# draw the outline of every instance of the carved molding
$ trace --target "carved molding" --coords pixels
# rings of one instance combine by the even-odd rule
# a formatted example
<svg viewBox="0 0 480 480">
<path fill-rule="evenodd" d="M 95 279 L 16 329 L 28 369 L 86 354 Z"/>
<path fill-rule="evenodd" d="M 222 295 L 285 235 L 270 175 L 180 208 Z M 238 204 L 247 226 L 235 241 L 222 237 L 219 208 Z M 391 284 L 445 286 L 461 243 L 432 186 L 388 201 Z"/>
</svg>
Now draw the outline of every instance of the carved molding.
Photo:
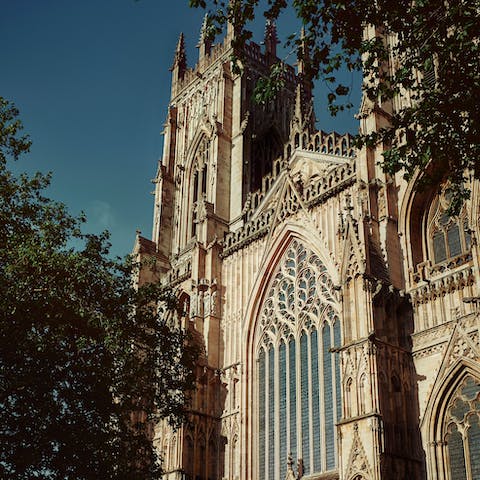
<svg viewBox="0 0 480 480">
<path fill-rule="evenodd" d="M 227 234 L 223 243 L 224 249 L 221 255 L 222 259 L 256 240 L 268 234 L 274 227 L 274 223 L 278 218 L 280 222 L 299 212 L 300 207 L 299 203 L 303 204 L 307 211 L 316 205 L 325 201 L 332 196 L 346 189 L 356 182 L 355 165 L 354 161 L 347 164 L 342 164 L 304 188 L 293 186 L 291 180 L 285 178 L 285 174 L 280 173 L 278 177 L 268 175 L 264 180 L 264 190 L 253 193 L 248 200 L 250 206 L 243 211 L 247 221 L 243 227 Z M 283 180 L 289 182 L 289 188 L 284 188 L 285 194 L 283 198 L 267 198 L 267 193 L 278 182 Z M 277 214 L 278 201 L 282 202 Z"/>
<path fill-rule="evenodd" d="M 361 475 L 363 479 L 364 478 L 371 478 L 371 469 L 362 443 L 358 431 L 358 425 L 356 422 L 354 425 L 354 437 L 349 457 L 347 469 L 347 475 L 344 477 L 349 480 L 354 479 L 357 475 Z"/>
</svg>

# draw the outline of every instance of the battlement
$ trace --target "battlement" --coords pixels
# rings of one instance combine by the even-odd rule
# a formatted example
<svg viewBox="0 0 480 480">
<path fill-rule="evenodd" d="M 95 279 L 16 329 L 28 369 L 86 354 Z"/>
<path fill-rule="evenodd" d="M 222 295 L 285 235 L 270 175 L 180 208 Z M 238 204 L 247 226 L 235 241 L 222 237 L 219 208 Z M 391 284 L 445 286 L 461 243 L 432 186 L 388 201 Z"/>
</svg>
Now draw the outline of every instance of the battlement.
<svg viewBox="0 0 480 480">
<path fill-rule="evenodd" d="M 178 94 L 199 78 L 201 78 L 205 71 L 219 59 L 224 56 L 226 57 L 226 53 L 231 51 L 230 42 L 225 41 L 221 43 L 213 45 L 209 53 L 199 60 L 193 68 L 187 68 L 183 75 L 176 83 L 176 93 Z"/>
<path fill-rule="evenodd" d="M 178 78 L 172 80 L 175 93 L 177 95 L 199 78 L 202 78 L 203 74 L 214 64 L 220 59 L 223 61 L 230 60 L 233 50 L 231 43 L 231 37 L 227 35 L 222 42 L 212 45 L 209 51 L 198 60 L 194 67 L 186 68 Z M 249 42 L 243 47 L 246 61 L 250 61 L 263 69 L 267 72 L 271 65 L 280 60 L 275 56 L 274 58 L 269 52 L 263 52 L 261 46 L 254 42 Z M 287 83 L 295 84 L 296 79 L 295 67 L 285 64 L 284 78 Z"/>
<path fill-rule="evenodd" d="M 344 134 L 340 134 L 336 132 L 326 132 L 320 130 L 313 132 L 295 133 L 285 148 L 285 154 L 288 158 L 295 149 L 300 148 L 304 150 L 347 158 L 355 157 L 356 153 L 354 141 L 354 136 L 348 133 Z"/>
</svg>

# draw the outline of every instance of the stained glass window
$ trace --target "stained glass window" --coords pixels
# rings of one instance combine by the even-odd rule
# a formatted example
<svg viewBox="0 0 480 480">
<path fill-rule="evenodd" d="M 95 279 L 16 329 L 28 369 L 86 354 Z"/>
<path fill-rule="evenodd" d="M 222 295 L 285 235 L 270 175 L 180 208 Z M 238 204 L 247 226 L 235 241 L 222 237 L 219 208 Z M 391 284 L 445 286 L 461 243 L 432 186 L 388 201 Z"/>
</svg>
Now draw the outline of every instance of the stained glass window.
<svg viewBox="0 0 480 480">
<path fill-rule="evenodd" d="M 287 418 L 286 409 L 287 396 L 286 385 L 286 348 L 285 343 L 283 340 L 279 349 L 279 425 L 280 458 L 285 458 L 287 455 L 287 437 L 286 422 Z M 283 479 L 286 475 L 286 464 L 282 464 L 280 467 L 280 478 Z"/>
<path fill-rule="evenodd" d="M 430 257 L 434 265 L 445 261 L 469 253 L 471 242 L 467 219 L 467 213 L 464 205 L 458 216 L 452 216 L 448 215 L 449 197 L 445 190 L 435 199 L 430 208 L 428 224 L 428 242 L 431 250 Z"/>
<path fill-rule="evenodd" d="M 301 460 L 305 475 L 337 469 L 335 421 L 340 417 L 341 404 L 338 353 L 333 352 L 335 346 L 340 346 L 340 323 L 333 285 L 324 265 L 316 254 L 305 248 L 298 240 L 293 240 L 285 252 L 275 271 L 270 287 L 261 307 L 255 340 L 257 346 L 258 416 L 258 467 L 260 480 L 285 478 L 288 455 L 292 455 L 294 462 Z"/>
<path fill-rule="evenodd" d="M 446 432 L 445 439 L 447 447 L 448 459 L 448 468 L 450 480 L 476 480 L 480 479 L 480 428 L 479 424 L 480 408 L 479 400 L 480 396 L 480 384 L 469 375 L 460 386 L 453 398 L 447 411 L 446 422 Z"/>
<path fill-rule="evenodd" d="M 260 465 L 265 466 L 265 433 L 266 429 L 265 420 L 265 414 L 266 410 L 265 405 L 266 400 L 265 393 L 265 351 L 261 348 L 258 360 L 259 382 L 259 389 L 258 387 L 259 395 L 258 401 L 259 409 L 259 459 Z M 260 480 L 265 480 L 265 469 L 261 467 L 259 474 Z"/>
</svg>

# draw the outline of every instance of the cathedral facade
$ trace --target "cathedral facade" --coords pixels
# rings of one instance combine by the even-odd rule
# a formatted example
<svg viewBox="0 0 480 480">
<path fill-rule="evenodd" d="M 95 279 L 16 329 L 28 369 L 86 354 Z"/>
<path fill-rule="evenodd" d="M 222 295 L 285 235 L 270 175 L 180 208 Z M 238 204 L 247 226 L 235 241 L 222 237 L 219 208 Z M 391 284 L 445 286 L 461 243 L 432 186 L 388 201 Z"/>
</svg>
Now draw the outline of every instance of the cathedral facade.
<svg viewBox="0 0 480 480">
<path fill-rule="evenodd" d="M 401 175 L 389 176 L 380 169 L 383 147 L 354 149 L 352 136 L 316 130 L 310 83 L 305 81 L 303 60 L 284 69 L 284 91 L 272 102 L 262 106 L 251 101 L 255 83 L 277 59 L 275 27 L 268 24 L 263 48 L 252 42 L 244 47 L 242 73 L 231 71 L 231 27 L 222 43 L 213 45 L 201 34 L 198 62 L 194 68 L 187 67 L 183 34 L 179 40 L 172 69 L 171 100 L 164 132 L 164 152 L 155 177 L 155 204 L 152 240 L 137 236 L 135 251 L 140 258 L 155 258 L 155 265 L 142 270 L 140 281 L 160 281 L 173 287 L 180 301 L 176 319 L 202 346 L 189 423 L 175 431 L 163 424 L 156 426 L 154 442 L 163 459 L 165 480 L 405 479 L 468 480 L 480 479 L 480 437 L 479 254 L 480 184 L 471 180 L 472 195 L 457 217 L 447 216 L 448 197 L 444 183 L 419 191 L 415 186 L 422 173 L 407 183 Z M 395 102 L 375 104 L 362 100 L 360 131 L 367 133 L 386 126 Z"/>
</svg>

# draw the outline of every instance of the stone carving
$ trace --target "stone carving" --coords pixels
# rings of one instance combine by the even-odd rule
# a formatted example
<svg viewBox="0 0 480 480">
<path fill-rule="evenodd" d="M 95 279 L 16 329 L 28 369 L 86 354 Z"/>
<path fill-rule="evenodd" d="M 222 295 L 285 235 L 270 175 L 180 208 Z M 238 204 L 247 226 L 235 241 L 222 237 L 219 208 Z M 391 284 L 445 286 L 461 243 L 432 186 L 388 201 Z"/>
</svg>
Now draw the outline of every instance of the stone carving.
<svg viewBox="0 0 480 480">
<path fill-rule="evenodd" d="M 478 360 L 480 357 L 478 348 L 467 334 L 458 325 L 452 335 L 452 339 L 446 354 L 447 365 L 450 367 L 460 359 L 465 358 L 469 358 L 473 360 Z"/>
<path fill-rule="evenodd" d="M 287 339 L 302 325 L 307 328 L 313 325 L 313 319 L 322 322 L 328 321 L 333 324 L 337 319 L 337 313 L 333 307 L 336 303 L 333 292 L 334 287 L 325 267 L 317 255 L 306 249 L 298 242 L 294 240 L 284 256 L 262 308 L 260 315 L 258 331 L 263 333 L 262 341 L 267 344 L 279 335 Z"/>
<path fill-rule="evenodd" d="M 217 315 L 217 300 L 218 294 L 217 290 L 214 290 L 211 295 L 210 308 L 210 314 L 213 315 Z"/>
<path fill-rule="evenodd" d="M 192 292 L 190 296 L 190 317 L 192 318 L 197 316 L 198 314 L 198 296 L 196 292 Z"/>
<path fill-rule="evenodd" d="M 363 445 L 359 436 L 358 429 L 358 424 L 355 423 L 354 428 L 354 437 L 352 445 L 350 452 L 347 470 L 347 474 L 344 478 L 350 479 L 354 479 L 358 475 L 362 475 L 362 478 L 371 478 L 371 471 L 369 463 Z"/>
<path fill-rule="evenodd" d="M 266 235 L 273 229 L 275 220 L 282 221 L 286 218 L 298 212 L 300 203 L 304 204 L 305 208 L 309 209 L 354 184 L 356 177 L 355 163 L 352 161 L 334 168 L 328 174 L 316 179 L 300 192 L 286 176 L 284 171 L 280 170 L 278 175 L 274 173 L 264 178 L 262 190 L 252 193 L 248 199 L 249 205 L 245 206 L 243 214 L 246 219 L 245 225 L 241 228 L 226 235 L 223 244 L 224 248 L 222 258 L 226 257 L 257 239 Z M 270 188 L 280 188 L 277 183 L 282 180 L 289 183 L 289 189 L 285 188 L 285 195 L 281 195 L 281 207 L 278 211 L 278 215 L 274 215 L 277 210 L 276 199 L 267 199 L 267 192 L 271 196 Z M 274 172 L 278 169 L 274 166 Z"/>
<path fill-rule="evenodd" d="M 437 298 L 446 294 L 457 290 L 461 290 L 467 286 L 471 286 L 474 282 L 474 275 L 473 266 L 466 264 L 460 268 L 456 268 L 456 265 L 452 266 L 456 269 L 439 278 L 430 280 L 427 283 L 423 282 L 418 286 L 414 288 L 409 292 L 411 296 L 413 306 L 416 307 L 421 304 L 427 303 Z"/>
</svg>

